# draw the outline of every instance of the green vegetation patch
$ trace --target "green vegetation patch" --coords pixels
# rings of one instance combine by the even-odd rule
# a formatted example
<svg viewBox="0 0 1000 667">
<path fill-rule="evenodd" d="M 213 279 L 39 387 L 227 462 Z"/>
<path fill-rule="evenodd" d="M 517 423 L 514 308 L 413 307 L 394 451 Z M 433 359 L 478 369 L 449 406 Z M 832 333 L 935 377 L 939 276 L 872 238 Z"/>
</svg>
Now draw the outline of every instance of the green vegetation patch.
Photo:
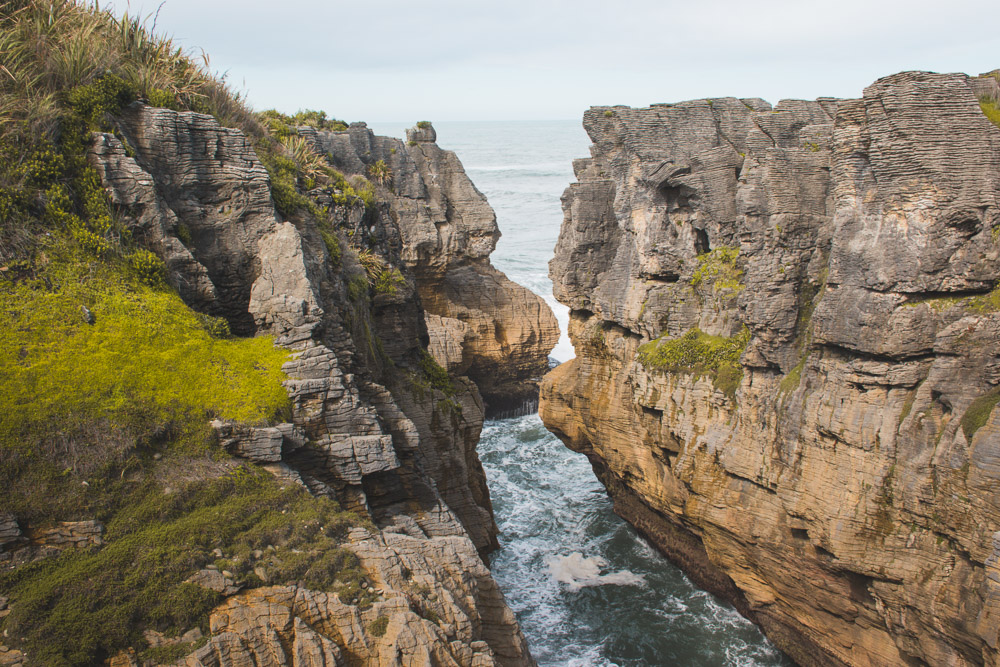
<svg viewBox="0 0 1000 667">
<path fill-rule="evenodd" d="M 274 347 L 271 338 L 225 339 L 226 328 L 190 310 L 175 293 L 164 288 L 148 286 L 141 280 L 99 262 L 57 261 L 24 280 L 0 281 L 0 368 L 0 395 L 6 408 L 0 414 L 0 443 L 31 442 L 40 434 L 72 429 L 76 424 L 98 421 L 124 425 L 135 420 L 160 424 L 213 417 L 263 424 L 289 408 L 281 366 L 288 358 L 287 351 Z"/>
<path fill-rule="evenodd" d="M 399 289 L 407 284 L 406 280 L 402 274 L 397 268 L 391 267 L 378 255 L 368 248 L 353 246 L 359 261 L 365 270 L 369 284 L 377 294 L 396 295 Z M 350 295 L 355 298 L 354 277 L 349 284 Z"/>
<path fill-rule="evenodd" d="M 737 292 L 745 288 L 741 281 L 743 270 L 737 265 L 740 252 L 738 247 L 722 246 L 697 256 L 698 266 L 693 275 L 691 281 L 692 287 L 696 287 L 705 281 L 713 284 L 713 291 L 717 292 L 726 289 Z"/>
<path fill-rule="evenodd" d="M 968 441 L 971 441 L 974 435 L 980 428 L 986 424 L 994 408 L 1000 400 L 1000 386 L 974 400 L 966 410 L 961 419 L 961 425 Z"/>
<path fill-rule="evenodd" d="M 222 600 L 220 594 L 184 580 L 209 564 L 228 570 L 236 583 L 250 588 L 263 584 L 255 569 L 273 583 L 303 583 L 313 589 L 336 591 L 349 601 L 360 594 L 361 567 L 356 556 L 341 547 L 348 527 L 360 524 L 357 516 L 343 512 L 332 500 L 312 497 L 300 486 L 282 487 L 268 474 L 254 467 L 239 467 L 219 479 L 191 483 L 176 492 L 166 493 L 156 483 L 121 484 L 115 507 L 106 519 L 105 546 L 73 550 L 0 574 L 0 587 L 10 598 L 11 613 L 1 624 L 10 636 L 25 639 L 18 644 L 39 664 L 58 666 L 99 664 L 123 648 L 145 646 L 141 632 L 150 628 L 174 637 L 196 626 L 207 634 L 208 612 Z M 227 558 L 219 561 L 211 552 L 219 548 Z"/>
<path fill-rule="evenodd" d="M 980 107 L 985 116 L 996 126 L 1000 128 L 1000 105 L 988 98 L 983 97 L 979 100 Z"/>
<path fill-rule="evenodd" d="M 448 397 L 452 397 L 458 392 L 452 379 L 447 370 L 438 363 L 431 354 L 421 348 L 421 355 L 418 364 L 422 378 L 429 386 L 443 393 Z"/>
<path fill-rule="evenodd" d="M 380 615 L 368 625 L 369 634 L 375 637 L 380 637 L 384 636 L 388 628 L 389 618 L 383 615 Z"/>
<path fill-rule="evenodd" d="M 283 114 L 273 109 L 261 112 L 258 116 L 262 122 L 268 126 L 273 134 L 283 137 L 297 136 L 296 128 L 303 126 L 311 127 L 319 131 L 344 131 L 348 129 L 348 124 L 342 120 L 327 118 L 326 111 L 308 110 L 301 110 L 293 115 Z"/>
<path fill-rule="evenodd" d="M 744 326 L 739 333 L 731 337 L 712 336 L 694 328 L 678 338 L 672 339 L 658 338 L 639 347 L 637 358 L 644 368 L 661 372 L 684 373 L 700 376 L 709 375 L 716 387 L 731 397 L 735 396 L 735 392 L 742 378 L 742 368 L 738 360 L 750 341 L 750 331 Z"/>
<path fill-rule="evenodd" d="M 798 362 L 779 383 L 779 390 L 782 395 L 787 394 L 795 390 L 799 385 L 801 381 L 801 377 L 808 357 L 808 352 L 805 352 Z"/>
</svg>

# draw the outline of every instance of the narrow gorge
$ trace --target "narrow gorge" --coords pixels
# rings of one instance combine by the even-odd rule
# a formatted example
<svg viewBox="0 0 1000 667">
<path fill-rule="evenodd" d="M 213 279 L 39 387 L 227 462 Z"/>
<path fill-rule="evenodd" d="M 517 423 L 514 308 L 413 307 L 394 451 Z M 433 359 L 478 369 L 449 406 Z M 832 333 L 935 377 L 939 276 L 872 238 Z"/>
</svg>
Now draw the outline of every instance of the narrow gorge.
<svg viewBox="0 0 1000 667">
<path fill-rule="evenodd" d="M 574 160 L 553 259 L 544 273 L 560 215 L 557 199 L 583 135 L 563 121 L 468 123 L 458 132 L 477 164 L 441 147 L 433 124 L 420 120 L 399 139 L 313 111 L 254 111 L 218 77 L 140 19 L 77 0 L 11 0 L 0 12 L 0 666 L 213 667 L 533 667 L 640 667 L 647 664 L 767 666 L 1000 665 L 1000 70 L 979 76 L 906 72 L 877 80 L 860 99 L 782 100 L 717 98 L 639 108 L 594 106 L 584 116 L 591 157 Z M 516 224 L 502 246 L 496 213 L 469 173 Z"/>
<path fill-rule="evenodd" d="M 984 115 L 1000 101 L 998 77 L 908 72 L 879 79 L 857 100 L 784 101 L 773 107 L 759 99 L 717 98 L 643 108 L 594 107 L 584 115 L 592 157 L 575 161 L 576 182 L 563 195 L 565 218 L 550 271 L 557 299 L 571 308 L 570 333 L 578 357 L 554 369 L 543 381 L 540 410 L 543 422 L 571 448 L 585 454 L 622 515 L 703 587 L 731 601 L 789 655 L 802 665 L 997 665 L 1000 624 L 998 478 L 1000 351 L 997 281 L 1000 268 L 1000 129 Z"/>
</svg>

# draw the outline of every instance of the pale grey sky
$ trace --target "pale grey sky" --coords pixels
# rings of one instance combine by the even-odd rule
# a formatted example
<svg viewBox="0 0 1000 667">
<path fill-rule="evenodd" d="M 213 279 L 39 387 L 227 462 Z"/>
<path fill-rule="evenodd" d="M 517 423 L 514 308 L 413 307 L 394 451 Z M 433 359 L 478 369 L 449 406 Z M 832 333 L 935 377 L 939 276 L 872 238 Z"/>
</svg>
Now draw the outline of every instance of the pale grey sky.
<svg viewBox="0 0 1000 667">
<path fill-rule="evenodd" d="M 622 104 L 638 106 L 703 97 L 761 97 L 773 103 L 782 98 L 855 97 L 876 78 L 907 69 L 979 73 L 1000 67 L 1000 3 L 993 0 L 830 0 L 820 3 L 807 0 L 512 0 L 490 4 L 467 0 L 304 0 L 287 4 L 238 0 L 164 0 L 156 27 L 190 50 L 205 49 L 215 70 L 226 73 L 235 90 L 246 90 L 255 109 L 275 108 L 288 113 L 304 108 L 322 109 L 335 118 L 372 121 L 573 119 L 591 105 Z M 143 15 L 155 12 L 161 0 L 132 0 L 129 12 Z"/>
</svg>

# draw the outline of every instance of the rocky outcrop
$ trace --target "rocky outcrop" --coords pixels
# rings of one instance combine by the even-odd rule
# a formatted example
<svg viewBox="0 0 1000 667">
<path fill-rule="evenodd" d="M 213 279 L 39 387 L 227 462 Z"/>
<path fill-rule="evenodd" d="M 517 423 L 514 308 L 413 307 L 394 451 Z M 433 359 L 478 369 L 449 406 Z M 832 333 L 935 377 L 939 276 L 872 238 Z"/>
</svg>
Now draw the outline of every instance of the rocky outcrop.
<svg viewBox="0 0 1000 667">
<path fill-rule="evenodd" d="M 527 665 L 533 664 L 515 619 L 480 558 L 496 544 L 496 530 L 482 468 L 475 451 L 484 409 L 475 384 L 458 377 L 432 383 L 420 363 L 427 338 L 422 309 L 402 253 L 401 228 L 387 202 L 330 204 L 328 224 L 341 226 L 339 241 L 304 212 L 284 220 L 271 202 L 267 172 L 241 132 L 221 127 L 212 117 L 133 105 L 116 119 L 118 134 L 97 135 L 89 156 L 115 203 L 132 224 L 133 236 L 165 260 L 169 281 L 194 309 L 226 319 L 234 334 L 268 334 L 294 354 L 284 368 L 292 407 L 289 423 L 260 428 L 215 421 L 213 425 L 221 442 L 232 454 L 262 463 L 278 477 L 339 501 L 342 506 L 372 518 L 377 529 L 353 535 L 351 546 L 381 590 L 376 604 L 363 608 L 332 595 L 288 586 L 238 592 L 214 574 L 201 576 L 231 597 L 214 614 L 209 642 L 181 664 L 227 665 L 264 664 L 284 665 L 387 664 Z M 367 246 L 356 251 L 377 255 L 380 265 L 403 272 L 391 289 L 370 294 L 366 274 L 348 240 L 363 224 Z M 366 287 L 363 295 L 348 288 L 354 279 Z"/>
<path fill-rule="evenodd" d="M 376 538 L 361 528 L 353 532 L 354 547 L 373 580 L 371 585 L 381 599 L 363 608 L 342 602 L 336 595 L 287 586 L 275 586 L 256 589 L 231 598 L 216 610 L 210 620 L 211 640 L 179 664 L 221 667 L 234 664 L 251 664 L 269 667 L 292 665 L 305 667 L 350 664 L 396 665 L 444 665 L 478 667 L 516 663 L 524 658 L 519 652 L 511 655 L 508 639 L 491 635 L 494 629 L 484 623 L 482 611 L 494 604 L 513 619 L 483 562 L 454 538 L 423 539 L 389 532 Z"/>
<path fill-rule="evenodd" d="M 570 330 L 578 357 L 550 372 L 542 386 L 541 418 L 571 448 L 586 453 L 619 511 L 703 586 L 730 599 L 792 657 L 804 665 L 997 665 L 1000 606 L 996 578 L 1000 524 L 996 455 L 1000 442 L 1000 296 L 994 289 L 1000 276 L 1000 131 L 981 112 L 977 97 L 996 88 L 996 80 L 911 72 L 880 79 L 858 100 L 783 101 L 773 108 L 759 99 L 712 99 L 646 108 L 593 108 L 584 115 L 593 157 L 575 162 L 577 180 L 564 194 L 565 220 L 550 271 L 558 298 L 572 308 Z"/>
<path fill-rule="evenodd" d="M 500 235 L 492 208 L 466 175 L 457 155 L 436 146 L 436 133 L 430 123 L 424 122 L 407 132 L 407 142 L 375 135 L 361 122 L 344 132 L 317 132 L 302 127 L 302 131 L 317 150 L 327 155 L 337 168 L 352 174 L 378 173 L 385 186 L 385 194 L 400 235 L 401 259 L 412 272 L 425 314 L 431 350 L 438 362 L 455 374 L 466 375 L 477 384 L 489 414 L 517 408 L 536 397 L 538 380 L 548 370 L 548 355 L 558 340 L 558 324 L 543 299 L 513 282 L 490 264 L 489 257 Z M 372 227 L 361 224 L 354 233 L 372 234 Z M 375 171 L 380 161 L 386 171 Z"/>
</svg>

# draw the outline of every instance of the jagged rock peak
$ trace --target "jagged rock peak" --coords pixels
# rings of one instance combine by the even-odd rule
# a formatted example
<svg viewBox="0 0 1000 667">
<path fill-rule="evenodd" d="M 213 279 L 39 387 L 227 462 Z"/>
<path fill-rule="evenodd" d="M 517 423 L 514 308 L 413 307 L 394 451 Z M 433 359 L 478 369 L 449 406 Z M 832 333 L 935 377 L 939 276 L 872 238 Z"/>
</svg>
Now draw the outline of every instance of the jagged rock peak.
<svg viewBox="0 0 1000 667">
<path fill-rule="evenodd" d="M 423 121 L 407 131 L 408 142 L 374 135 L 368 128 L 353 125 L 345 132 L 316 132 L 312 140 L 334 165 L 348 173 L 369 173 L 373 165 L 382 162 L 388 173 L 386 193 L 401 237 L 401 257 L 414 276 L 426 320 L 430 350 L 440 364 L 452 372 L 470 377 L 479 388 L 489 414 L 509 410 L 537 397 L 537 381 L 548 368 L 548 355 L 558 341 L 558 325 L 545 300 L 511 281 L 488 261 L 500 236 L 494 211 L 466 174 L 456 153 L 439 148 L 433 127 Z"/>
</svg>

